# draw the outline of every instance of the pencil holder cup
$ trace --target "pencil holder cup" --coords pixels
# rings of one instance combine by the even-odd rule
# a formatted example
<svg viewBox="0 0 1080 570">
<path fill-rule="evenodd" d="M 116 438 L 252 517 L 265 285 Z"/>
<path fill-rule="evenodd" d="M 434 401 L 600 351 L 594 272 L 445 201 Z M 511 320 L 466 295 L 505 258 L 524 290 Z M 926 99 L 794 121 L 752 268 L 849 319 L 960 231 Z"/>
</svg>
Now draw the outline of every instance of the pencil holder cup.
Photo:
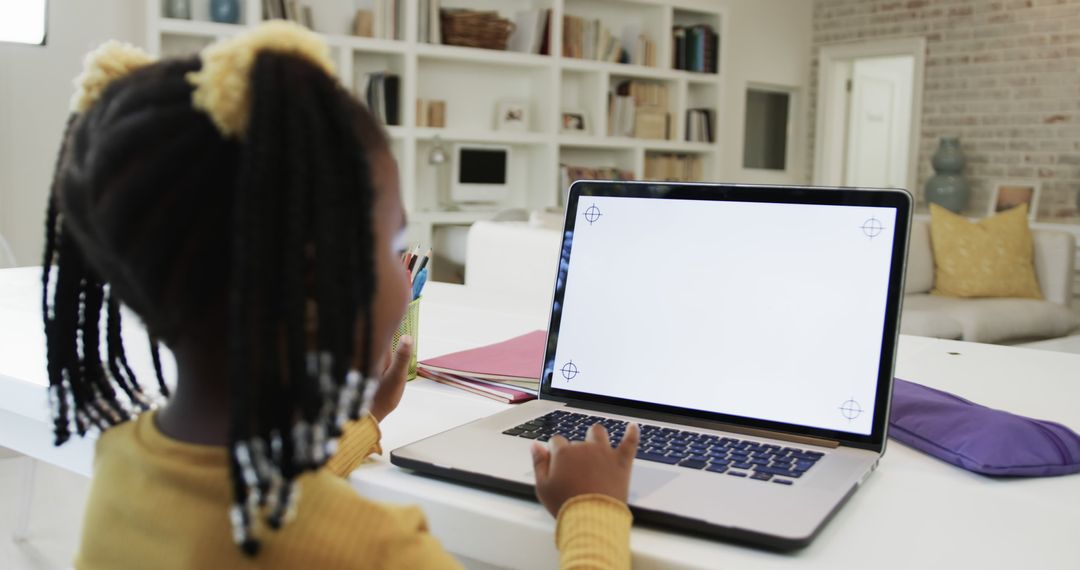
<svg viewBox="0 0 1080 570">
<path fill-rule="evenodd" d="M 396 353 L 400 338 L 405 335 L 410 335 L 413 339 L 413 350 L 408 367 L 406 379 L 411 380 L 415 379 L 417 375 L 417 366 L 419 315 L 419 306 L 422 296 L 410 302 L 404 317 L 393 337 L 392 350 Z"/>
</svg>

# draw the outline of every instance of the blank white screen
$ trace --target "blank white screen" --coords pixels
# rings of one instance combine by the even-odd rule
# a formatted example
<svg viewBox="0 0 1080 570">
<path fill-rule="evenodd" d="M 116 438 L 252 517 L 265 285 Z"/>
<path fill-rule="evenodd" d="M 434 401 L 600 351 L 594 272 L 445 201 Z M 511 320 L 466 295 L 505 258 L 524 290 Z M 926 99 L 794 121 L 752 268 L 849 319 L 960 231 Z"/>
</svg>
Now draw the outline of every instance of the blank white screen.
<svg viewBox="0 0 1080 570">
<path fill-rule="evenodd" d="M 895 209 L 886 208 L 583 196 L 579 199 L 552 381 L 555 388 L 867 435 L 871 432 L 894 232 Z M 561 369 L 572 361 L 577 374 L 567 380 Z M 593 205 L 598 215 L 590 225 L 584 214 Z M 878 233 L 867 224 L 870 218 L 877 219 Z M 851 399 L 862 411 L 852 413 Z"/>
</svg>

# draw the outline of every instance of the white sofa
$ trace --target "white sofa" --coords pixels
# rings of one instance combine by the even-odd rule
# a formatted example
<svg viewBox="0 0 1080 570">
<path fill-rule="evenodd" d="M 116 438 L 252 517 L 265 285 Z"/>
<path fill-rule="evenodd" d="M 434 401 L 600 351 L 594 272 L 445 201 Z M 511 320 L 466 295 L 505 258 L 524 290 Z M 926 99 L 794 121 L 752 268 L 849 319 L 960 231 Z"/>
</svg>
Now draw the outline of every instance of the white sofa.
<svg viewBox="0 0 1080 570">
<path fill-rule="evenodd" d="M 1075 260 L 1075 238 L 1068 232 L 1034 229 L 1034 266 L 1045 300 L 1005 298 L 949 298 L 930 294 L 934 280 L 934 264 L 929 225 L 926 220 L 918 219 L 913 223 L 910 241 L 901 332 L 907 334 L 988 343 L 1013 343 L 1064 336 L 1080 324 L 1076 316 L 1069 308 Z"/>
<path fill-rule="evenodd" d="M 1072 234 L 1056 231 L 1034 230 L 1036 274 L 1046 300 L 1018 299 L 962 299 L 929 295 L 933 285 L 934 269 L 928 222 L 917 219 L 913 224 L 900 332 L 907 334 L 990 343 L 1015 343 L 1067 335 L 1080 324 L 1076 315 L 1069 309 L 1076 243 Z M 545 308 L 549 304 L 558 261 L 562 218 L 550 217 L 526 222 L 478 222 L 470 228 L 467 243 L 465 283 L 471 287 L 496 291 L 512 291 L 525 303 Z"/>
</svg>

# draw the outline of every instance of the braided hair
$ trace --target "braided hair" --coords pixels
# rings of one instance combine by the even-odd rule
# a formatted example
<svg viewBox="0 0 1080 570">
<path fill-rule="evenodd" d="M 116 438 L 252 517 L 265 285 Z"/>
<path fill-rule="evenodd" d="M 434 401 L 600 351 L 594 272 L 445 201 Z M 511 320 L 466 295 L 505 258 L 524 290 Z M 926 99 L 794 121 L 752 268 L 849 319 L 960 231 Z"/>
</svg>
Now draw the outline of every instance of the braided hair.
<svg viewBox="0 0 1080 570">
<path fill-rule="evenodd" d="M 366 377 L 372 362 L 370 333 L 375 282 L 372 156 L 390 150 L 382 127 L 323 68 L 295 54 L 262 50 L 251 63 L 249 117 L 242 137 L 226 137 L 206 113 L 194 108 L 191 74 L 204 66 L 198 57 L 170 59 L 145 65 L 109 83 L 94 102 L 68 119 L 48 202 L 42 284 L 49 381 L 56 445 L 92 429 L 104 430 L 154 406 L 156 397 L 144 389 L 128 364 L 121 333 L 121 303 L 140 315 L 148 330 L 160 397 L 170 394 L 161 372 L 158 342 L 168 344 L 198 332 L 207 319 L 222 318 L 227 330 L 230 404 L 229 459 L 234 504 L 230 512 L 236 543 L 251 556 L 259 550 L 259 526 L 281 527 L 295 510 L 297 476 L 325 464 L 346 421 L 358 419 L 375 383 Z M 307 305 L 317 306 L 314 338 L 308 338 Z M 354 354 L 356 333 L 365 339 L 359 354 Z"/>
</svg>

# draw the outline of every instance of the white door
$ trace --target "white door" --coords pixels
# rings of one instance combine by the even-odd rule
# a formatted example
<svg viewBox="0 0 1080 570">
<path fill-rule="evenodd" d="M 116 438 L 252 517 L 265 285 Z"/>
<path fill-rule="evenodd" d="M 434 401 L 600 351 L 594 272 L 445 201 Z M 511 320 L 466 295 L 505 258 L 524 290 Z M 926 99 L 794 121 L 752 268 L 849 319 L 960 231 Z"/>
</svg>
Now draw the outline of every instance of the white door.
<svg viewBox="0 0 1080 570">
<path fill-rule="evenodd" d="M 845 184 L 853 186 L 890 187 L 904 187 L 906 178 L 909 143 L 911 76 L 910 58 L 869 58 L 856 60 L 852 69 L 850 106 L 845 167 Z"/>
</svg>

